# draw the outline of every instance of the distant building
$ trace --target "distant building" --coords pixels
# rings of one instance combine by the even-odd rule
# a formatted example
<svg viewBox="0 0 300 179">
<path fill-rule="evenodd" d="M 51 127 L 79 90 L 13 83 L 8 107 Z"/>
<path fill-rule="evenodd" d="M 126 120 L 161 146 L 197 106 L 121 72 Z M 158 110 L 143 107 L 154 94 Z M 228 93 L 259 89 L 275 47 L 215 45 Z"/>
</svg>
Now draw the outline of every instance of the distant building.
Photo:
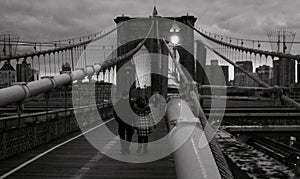
<svg viewBox="0 0 300 179">
<path fill-rule="evenodd" d="M 17 64 L 17 82 L 28 82 L 33 81 L 33 70 L 31 69 L 31 65 L 25 61 L 24 60 L 21 64 Z"/>
<path fill-rule="evenodd" d="M 261 66 L 260 65 L 257 69 L 256 67 L 256 73 L 259 78 L 266 83 L 270 85 L 272 84 L 273 73 L 273 69 L 269 66 L 265 65 Z"/>
<path fill-rule="evenodd" d="M 31 69 L 32 73 L 32 77 L 31 81 L 34 81 L 39 80 L 40 76 L 39 70 L 33 69 Z"/>
<path fill-rule="evenodd" d="M 205 80 L 205 84 L 216 85 L 220 85 L 224 86 L 225 85 L 227 86 L 229 83 L 229 67 L 227 66 L 219 66 L 219 64 L 218 60 L 211 60 L 211 65 L 206 65 L 206 74 L 207 78 Z"/>
<path fill-rule="evenodd" d="M 0 72 L 0 88 L 4 88 L 12 85 L 16 80 L 16 71 L 9 62 L 5 62 L 5 64 L 1 67 Z"/>
<path fill-rule="evenodd" d="M 239 61 L 241 62 L 236 62 L 236 65 L 240 67 L 248 72 L 251 72 L 252 74 L 253 70 L 253 65 L 252 61 Z M 243 72 L 237 71 L 239 74 L 239 72 L 241 73 Z"/>
<path fill-rule="evenodd" d="M 221 66 L 223 72 L 224 78 L 225 76 L 225 81 L 227 86 L 230 85 L 229 80 L 229 66 Z"/>
<path fill-rule="evenodd" d="M 257 86 L 256 82 L 249 77 L 244 73 L 238 69 L 235 68 L 234 73 L 234 86 L 243 86 L 252 87 Z M 236 65 L 248 72 L 250 74 L 255 75 L 257 74 L 253 73 L 253 66 L 252 61 L 239 61 L 241 62 L 236 62 Z"/>
<path fill-rule="evenodd" d="M 291 87 L 295 85 L 295 62 L 296 61 L 283 58 L 281 59 L 273 60 L 273 81 L 274 85 L 289 87 Z"/>
<path fill-rule="evenodd" d="M 205 72 L 204 72 L 206 64 L 207 50 L 205 46 L 202 41 L 198 40 L 196 40 L 196 55 L 197 59 L 196 60 L 196 78 L 195 76 L 196 81 L 200 84 L 204 84 L 206 79 L 205 78 Z"/>
<path fill-rule="evenodd" d="M 283 87 L 294 87 L 295 85 L 295 71 L 296 67 L 295 60 L 291 59 L 282 58 L 278 58 L 273 60 L 273 85 L 275 85 Z M 289 30 L 285 28 L 278 28 L 269 32 L 268 31 L 268 35 L 270 42 L 271 47 L 273 52 L 285 54 L 289 54 L 292 48 L 294 39 L 296 35 L 296 33 Z M 273 42 L 278 42 L 276 43 L 272 43 L 273 40 Z M 291 42 L 289 43 L 286 42 Z"/>
</svg>

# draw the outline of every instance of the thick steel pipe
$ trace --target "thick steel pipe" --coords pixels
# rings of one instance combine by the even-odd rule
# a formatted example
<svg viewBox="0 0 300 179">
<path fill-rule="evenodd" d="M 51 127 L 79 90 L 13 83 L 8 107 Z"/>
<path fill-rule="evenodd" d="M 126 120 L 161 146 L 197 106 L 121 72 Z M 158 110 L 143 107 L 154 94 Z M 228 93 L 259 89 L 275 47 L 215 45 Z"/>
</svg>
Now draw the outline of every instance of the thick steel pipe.
<svg viewBox="0 0 300 179">
<path fill-rule="evenodd" d="M 70 74 L 60 74 L 62 75 L 58 75 L 53 78 L 53 79 L 55 83 L 55 87 L 65 85 L 67 83 L 73 82 L 72 81 L 72 79 Z"/>
<path fill-rule="evenodd" d="M 26 86 L 18 85 L 10 87 L 1 89 L 0 90 L 0 107 L 20 101 L 24 100 L 27 97 L 29 97 L 29 91 L 28 91 Z"/>
<path fill-rule="evenodd" d="M 85 70 L 83 69 L 76 70 L 69 74 L 63 74 L 57 75 L 53 78 L 47 78 L 27 83 L 28 84 L 17 85 L 10 87 L 2 89 L 0 89 L 0 107 L 6 106 L 6 105 L 14 103 L 17 103 L 26 99 L 27 98 L 43 93 L 50 91 L 56 87 L 69 84 L 73 81 L 77 80 L 81 80 L 85 78 L 85 76 L 90 75 L 90 76 L 100 71 L 101 67 L 98 63 L 93 66 L 88 66 Z"/>
<path fill-rule="evenodd" d="M 87 66 L 86 68 L 86 72 L 87 76 L 92 76 L 94 74 L 95 70 L 93 66 Z"/>
<path fill-rule="evenodd" d="M 53 89 L 55 86 L 54 82 L 49 78 L 45 79 L 43 79 L 36 81 L 31 82 L 27 84 L 27 86 L 30 92 L 30 97 L 35 96 L 44 92 L 46 92 Z"/>
<path fill-rule="evenodd" d="M 209 178 L 220 179 L 221 177 L 217 165 L 209 145 L 205 134 L 200 124 L 199 123 L 199 119 L 195 117 L 187 103 L 185 101 L 177 98 L 171 100 L 168 104 L 167 112 L 167 116 L 169 121 L 171 130 L 170 137 L 170 143 L 173 148 L 178 149 L 174 152 L 176 171 L 177 177 L 180 179 L 211 179 Z"/>
<path fill-rule="evenodd" d="M 82 79 L 86 76 L 86 71 L 85 73 L 84 69 L 78 69 L 74 71 L 71 73 L 71 76 L 73 81 L 77 80 L 81 80 Z"/>
</svg>

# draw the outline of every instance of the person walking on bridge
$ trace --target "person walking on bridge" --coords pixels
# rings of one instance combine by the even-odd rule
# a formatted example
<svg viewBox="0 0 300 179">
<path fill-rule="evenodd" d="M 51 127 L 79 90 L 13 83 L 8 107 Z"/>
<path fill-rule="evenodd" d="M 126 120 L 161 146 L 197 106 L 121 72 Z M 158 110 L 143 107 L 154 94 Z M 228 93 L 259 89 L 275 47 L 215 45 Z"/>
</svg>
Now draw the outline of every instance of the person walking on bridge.
<svg viewBox="0 0 300 179">
<path fill-rule="evenodd" d="M 122 98 L 115 104 L 113 112 L 114 117 L 118 124 L 118 133 L 120 137 L 121 153 L 124 154 L 130 154 L 130 146 L 132 139 L 132 138 L 134 131 L 133 124 L 134 114 L 130 106 L 130 102 L 128 92 L 124 91 L 122 94 Z"/>
<path fill-rule="evenodd" d="M 151 112 L 151 110 L 144 97 L 138 97 L 136 104 L 134 108 L 135 108 L 136 117 L 135 122 L 135 127 L 137 128 L 138 140 L 138 148 L 137 152 L 140 153 L 143 147 L 143 153 L 146 154 L 148 153 L 148 138 L 153 131 L 153 125 L 155 129 L 156 127 L 155 122 L 153 116 Z"/>
</svg>

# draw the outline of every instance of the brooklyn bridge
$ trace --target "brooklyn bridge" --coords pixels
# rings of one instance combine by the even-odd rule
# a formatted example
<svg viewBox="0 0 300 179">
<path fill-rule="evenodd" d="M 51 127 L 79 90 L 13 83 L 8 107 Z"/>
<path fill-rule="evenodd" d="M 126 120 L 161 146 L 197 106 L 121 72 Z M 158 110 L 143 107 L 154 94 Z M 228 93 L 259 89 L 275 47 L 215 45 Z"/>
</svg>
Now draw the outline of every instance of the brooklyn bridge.
<svg viewBox="0 0 300 179">
<path fill-rule="evenodd" d="M 269 40 L 238 38 L 213 33 L 196 26 L 197 17 L 187 14 L 183 16 L 162 17 L 155 6 L 150 17 L 133 17 L 122 15 L 114 18 L 115 25 L 102 31 L 85 36 L 53 41 L 23 41 L 18 35 L 11 33 L 0 35 L 0 86 L 0 178 L 7 178 L 213 178 L 296 178 L 300 176 L 300 120 L 300 91 L 299 87 L 300 71 L 300 55 L 291 54 L 292 45 L 298 45 L 294 41 L 295 33 L 286 29 L 277 29 L 268 33 Z M 140 127 L 129 121 L 142 117 L 137 113 L 141 98 L 153 119 L 146 141 L 141 143 Z M 124 122 L 133 128 L 133 139 L 128 139 L 129 132 L 120 131 Z M 120 108 L 119 101 L 126 98 L 125 102 Z M 140 151 L 142 145 L 148 150 Z M 272 50 L 265 49 L 271 45 Z"/>
</svg>

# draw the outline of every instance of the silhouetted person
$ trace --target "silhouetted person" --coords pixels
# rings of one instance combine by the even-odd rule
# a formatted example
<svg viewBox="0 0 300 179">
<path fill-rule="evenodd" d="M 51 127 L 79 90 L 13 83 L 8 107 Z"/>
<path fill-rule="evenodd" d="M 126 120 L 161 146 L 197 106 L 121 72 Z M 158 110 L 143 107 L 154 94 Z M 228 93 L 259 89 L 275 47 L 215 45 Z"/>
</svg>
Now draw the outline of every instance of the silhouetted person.
<svg viewBox="0 0 300 179">
<path fill-rule="evenodd" d="M 155 122 L 149 106 L 146 102 L 146 99 L 143 97 L 138 97 L 136 104 L 134 108 L 136 113 L 135 126 L 137 128 L 138 140 L 138 148 L 137 152 L 140 153 L 143 147 L 143 153 L 148 153 L 148 139 L 149 135 L 153 132 L 153 126 L 156 128 Z"/>
<path fill-rule="evenodd" d="M 130 154 L 130 144 L 132 140 L 132 135 L 133 137 L 134 130 L 132 125 L 134 116 L 130 114 L 134 113 L 133 112 L 129 112 L 132 110 L 129 104 L 131 104 L 130 103 L 127 91 L 122 93 L 122 98 L 115 104 L 113 114 L 118 124 L 118 133 L 120 137 L 121 153 L 124 154 Z"/>
</svg>

